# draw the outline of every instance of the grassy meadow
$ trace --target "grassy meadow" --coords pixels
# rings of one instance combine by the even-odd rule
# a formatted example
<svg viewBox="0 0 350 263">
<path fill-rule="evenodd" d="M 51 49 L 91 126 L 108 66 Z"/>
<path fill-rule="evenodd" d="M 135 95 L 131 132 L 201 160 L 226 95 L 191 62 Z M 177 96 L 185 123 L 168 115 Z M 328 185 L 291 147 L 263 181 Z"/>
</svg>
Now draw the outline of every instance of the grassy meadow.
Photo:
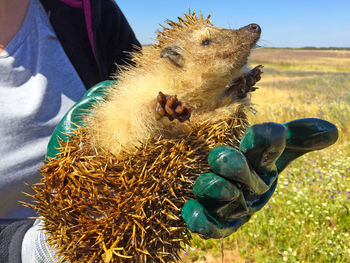
<svg viewBox="0 0 350 263">
<path fill-rule="evenodd" d="M 252 217 L 250 221 L 234 234 L 222 240 L 203 240 L 195 236 L 191 246 L 185 252 L 183 258 L 184 262 L 269 262 L 350 262 L 350 97 L 350 51 L 275 49 L 256 49 L 251 58 L 251 67 L 262 63 L 265 67 L 263 76 L 253 96 L 256 112 L 251 119 L 252 124 L 268 121 L 284 122 L 299 118 L 310 117 L 323 118 L 336 124 L 340 133 L 337 143 L 325 150 L 310 153 L 298 159 L 282 172 L 276 192 L 266 206 Z"/>
</svg>

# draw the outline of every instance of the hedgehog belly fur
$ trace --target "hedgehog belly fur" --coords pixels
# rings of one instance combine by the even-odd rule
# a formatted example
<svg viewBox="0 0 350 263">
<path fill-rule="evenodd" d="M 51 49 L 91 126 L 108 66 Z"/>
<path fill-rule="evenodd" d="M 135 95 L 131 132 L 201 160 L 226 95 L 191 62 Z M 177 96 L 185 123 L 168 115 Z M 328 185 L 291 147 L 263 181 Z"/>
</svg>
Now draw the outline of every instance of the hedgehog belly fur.
<svg viewBox="0 0 350 263">
<path fill-rule="evenodd" d="M 135 148 L 140 142 L 144 142 L 157 134 L 161 135 L 163 130 L 166 130 L 167 120 L 157 120 L 155 114 L 156 98 L 160 90 L 165 93 L 174 94 L 175 90 L 174 83 L 169 82 L 170 72 L 160 72 L 160 70 L 153 74 L 150 67 L 147 73 L 137 70 L 124 74 L 116 85 L 109 93 L 105 101 L 95 107 L 94 113 L 86 125 L 89 129 L 94 146 L 111 152 L 116 155 L 123 149 L 129 151 Z"/>
<path fill-rule="evenodd" d="M 202 75 L 195 72 L 191 73 L 193 80 L 190 81 L 183 79 L 183 75 L 179 74 L 178 69 L 175 70 L 166 63 L 155 60 L 151 65 L 147 65 L 128 71 L 123 72 L 117 84 L 109 92 L 106 100 L 96 106 L 93 114 L 86 124 L 90 133 L 90 138 L 93 143 L 93 147 L 102 149 L 118 155 L 121 150 L 132 151 L 140 142 L 144 142 L 154 137 L 160 137 L 165 135 L 175 138 L 191 131 L 191 126 L 189 122 L 181 123 L 177 121 L 169 121 L 165 118 L 157 120 L 155 115 L 156 99 L 159 91 L 172 95 L 178 95 L 179 99 L 188 102 L 190 106 L 194 106 L 195 110 L 191 117 L 190 122 L 195 123 L 210 119 L 215 120 L 219 117 L 220 119 L 229 118 L 239 105 L 247 105 L 250 103 L 249 96 L 246 98 L 237 102 L 232 102 L 232 99 L 222 98 L 221 92 L 211 87 L 213 94 L 209 91 L 201 95 L 195 94 L 193 86 L 202 87 L 214 83 L 222 87 L 225 87 L 227 80 L 222 84 L 218 78 L 211 81 L 208 77 L 204 78 Z M 236 72 L 237 77 L 243 74 L 241 70 Z M 172 128 L 176 125 L 176 129 Z"/>
</svg>

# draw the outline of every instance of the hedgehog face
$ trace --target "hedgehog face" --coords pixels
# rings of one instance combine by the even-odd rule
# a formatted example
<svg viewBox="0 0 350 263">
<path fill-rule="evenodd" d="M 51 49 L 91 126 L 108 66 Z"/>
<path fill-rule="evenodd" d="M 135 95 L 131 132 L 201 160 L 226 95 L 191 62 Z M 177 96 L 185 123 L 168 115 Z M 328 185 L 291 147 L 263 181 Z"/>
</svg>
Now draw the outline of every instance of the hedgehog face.
<svg viewBox="0 0 350 263">
<path fill-rule="evenodd" d="M 167 45 L 162 48 L 160 55 L 163 58 L 168 58 L 173 65 L 177 68 L 182 69 L 179 73 L 182 77 L 177 76 L 185 85 L 183 92 L 187 100 L 196 106 L 197 108 L 206 105 L 207 110 L 211 110 L 214 107 L 221 105 L 222 95 L 230 84 L 244 73 L 243 67 L 247 64 L 247 60 L 251 50 L 253 48 L 260 37 L 261 31 L 260 27 L 256 24 L 251 24 L 236 30 L 224 29 L 203 22 L 194 25 L 185 31 L 177 34 L 168 41 Z"/>
<path fill-rule="evenodd" d="M 251 24 L 237 30 L 233 30 L 216 27 L 209 24 L 195 26 L 194 29 L 180 35 L 172 41 L 161 50 L 161 57 L 166 57 L 170 59 L 173 64 L 179 67 L 192 68 L 194 64 L 198 66 L 202 66 L 210 71 L 214 70 L 217 72 L 237 70 L 241 69 L 247 62 L 247 59 L 251 50 L 255 45 L 259 38 L 261 33 L 260 27 L 256 24 Z M 187 57 L 190 64 L 185 63 Z"/>
<path fill-rule="evenodd" d="M 239 70 L 247 63 L 247 59 L 251 50 L 255 45 L 259 38 L 261 33 L 260 27 L 256 24 L 251 24 L 237 30 L 233 30 L 221 28 L 210 25 L 208 25 L 204 28 L 200 28 L 194 31 L 191 35 L 190 41 L 185 41 L 184 49 L 192 59 L 193 63 L 200 65 L 212 72 L 213 71 L 224 74 Z"/>
</svg>

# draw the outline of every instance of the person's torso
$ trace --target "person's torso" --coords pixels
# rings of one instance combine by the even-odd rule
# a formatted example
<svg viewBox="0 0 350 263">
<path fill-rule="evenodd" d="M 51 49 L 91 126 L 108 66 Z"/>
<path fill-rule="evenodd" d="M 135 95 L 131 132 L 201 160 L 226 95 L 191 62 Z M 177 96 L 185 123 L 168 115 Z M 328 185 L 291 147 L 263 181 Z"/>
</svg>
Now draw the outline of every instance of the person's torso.
<svg viewBox="0 0 350 263">
<path fill-rule="evenodd" d="M 32 215 L 32 211 L 24 211 L 18 201 L 24 199 L 23 191 L 29 191 L 24 182 L 31 184 L 37 182 L 40 177 L 38 170 L 45 155 L 48 141 L 54 129 L 65 113 L 76 101 L 80 99 L 86 90 L 78 75 L 68 59 L 51 26 L 46 14 L 38 0 L 31 0 L 25 20 L 19 32 L 0 55 L 0 136 L 1 140 L 0 147 L 0 217 L 20 217 Z"/>
</svg>

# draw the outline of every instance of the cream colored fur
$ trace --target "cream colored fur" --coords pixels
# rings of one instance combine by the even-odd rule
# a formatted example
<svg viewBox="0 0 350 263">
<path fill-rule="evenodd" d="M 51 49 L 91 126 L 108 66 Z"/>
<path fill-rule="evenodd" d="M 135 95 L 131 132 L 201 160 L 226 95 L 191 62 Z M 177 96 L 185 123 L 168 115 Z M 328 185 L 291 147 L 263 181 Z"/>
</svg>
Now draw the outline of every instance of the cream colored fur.
<svg viewBox="0 0 350 263">
<path fill-rule="evenodd" d="M 190 123 L 221 118 L 233 113 L 238 104 L 249 103 L 249 99 L 239 100 L 224 96 L 224 92 L 232 81 L 242 75 L 247 69 L 245 65 L 251 48 L 240 48 L 236 43 L 233 49 L 231 42 L 237 42 L 236 34 L 231 36 L 228 30 L 215 27 L 205 20 L 199 19 L 185 28 L 172 28 L 176 37 L 167 36 L 167 41 L 161 38 L 160 45 L 155 45 L 150 49 L 141 53 L 133 54 L 136 67 L 124 68 L 118 78 L 119 82 L 109 93 L 105 101 L 96 106 L 95 113 L 87 123 L 94 147 L 101 148 L 116 155 L 123 149 L 130 151 L 140 142 L 156 137 L 171 133 L 175 136 L 190 130 Z M 180 101 L 187 102 L 194 110 L 189 122 L 181 123 L 176 120 L 171 122 L 165 117 L 158 121 L 155 114 L 156 100 L 159 91 L 169 95 L 176 95 Z M 180 67 L 175 65 L 167 58 L 160 58 L 161 49 L 170 44 L 175 45 L 180 48 L 184 64 Z M 208 47 L 203 47 L 200 43 L 209 36 L 218 40 Z"/>
</svg>

